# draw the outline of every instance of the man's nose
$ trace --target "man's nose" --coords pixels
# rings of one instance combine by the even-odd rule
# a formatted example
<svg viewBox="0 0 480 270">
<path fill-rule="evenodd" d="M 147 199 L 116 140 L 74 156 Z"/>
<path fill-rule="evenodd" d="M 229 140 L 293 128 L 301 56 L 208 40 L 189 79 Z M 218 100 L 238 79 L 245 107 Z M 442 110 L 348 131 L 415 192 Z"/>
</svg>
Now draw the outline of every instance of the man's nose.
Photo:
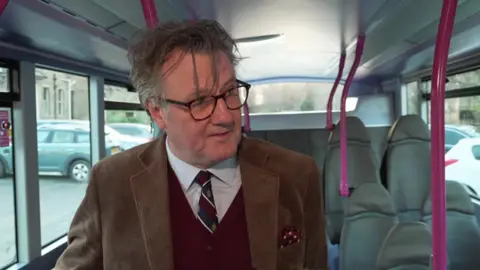
<svg viewBox="0 0 480 270">
<path fill-rule="evenodd" d="M 219 98 L 217 101 L 215 109 L 212 115 L 212 122 L 215 123 L 220 123 L 231 122 L 233 118 L 232 113 L 232 111 L 227 107 L 226 102 L 223 98 Z"/>
</svg>

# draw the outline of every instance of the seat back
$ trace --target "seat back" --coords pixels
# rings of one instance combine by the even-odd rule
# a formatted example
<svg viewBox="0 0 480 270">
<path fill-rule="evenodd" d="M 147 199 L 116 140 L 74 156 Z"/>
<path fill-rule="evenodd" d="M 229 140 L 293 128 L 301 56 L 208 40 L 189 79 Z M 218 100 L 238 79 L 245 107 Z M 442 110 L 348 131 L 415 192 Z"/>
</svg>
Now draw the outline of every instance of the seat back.
<svg viewBox="0 0 480 270">
<path fill-rule="evenodd" d="M 463 185 L 455 181 L 446 181 L 446 197 L 447 247 L 447 254 L 448 254 L 450 270 L 463 270 L 478 269 L 480 265 L 480 229 L 475 214 L 475 208 L 470 198 L 468 193 Z M 432 221 L 431 214 L 431 203 L 427 202 L 425 206 L 424 213 L 424 219 L 427 224 L 431 225 Z"/>
<path fill-rule="evenodd" d="M 375 269 L 376 259 L 382 245 L 389 231 L 398 221 L 393 203 L 387 190 L 379 183 L 371 182 L 373 183 L 362 183 L 355 189 L 345 203 L 345 215 L 340 244 L 340 270 L 361 269 Z"/>
<path fill-rule="evenodd" d="M 425 223 L 419 222 L 401 222 L 392 228 L 388 234 L 382 246 L 377 259 L 376 268 L 372 269 L 383 270 L 429 270 L 430 260 L 432 252 L 432 238 L 431 231 Z"/>
<path fill-rule="evenodd" d="M 426 200 L 429 196 L 430 190 L 431 173 L 430 166 L 430 133 L 428 127 L 420 116 L 416 115 L 407 115 L 399 118 L 390 129 L 388 137 L 386 150 L 384 154 L 381 171 L 382 173 L 382 181 L 391 195 L 401 221 L 421 221 L 422 217 L 422 209 Z"/>
<path fill-rule="evenodd" d="M 340 240 L 340 236 L 343 222 L 343 203 L 344 199 L 339 195 L 340 177 L 340 127 L 338 124 L 330 135 L 325 160 L 323 174 L 324 178 L 324 199 L 327 233 L 332 244 L 338 244 Z M 379 165 L 372 150 L 371 143 L 368 133 L 363 123 L 358 117 L 346 117 L 348 153 L 348 167 L 349 185 L 354 188 L 360 184 L 366 182 L 380 182 L 379 172 L 378 171 Z"/>
</svg>

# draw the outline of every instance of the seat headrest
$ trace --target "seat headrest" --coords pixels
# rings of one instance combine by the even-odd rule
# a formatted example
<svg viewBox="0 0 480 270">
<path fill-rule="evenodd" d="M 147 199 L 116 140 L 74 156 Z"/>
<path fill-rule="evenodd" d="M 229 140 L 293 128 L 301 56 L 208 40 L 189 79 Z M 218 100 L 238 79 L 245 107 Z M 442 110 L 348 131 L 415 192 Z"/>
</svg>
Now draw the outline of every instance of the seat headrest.
<svg viewBox="0 0 480 270">
<path fill-rule="evenodd" d="M 465 186 L 458 182 L 454 181 L 446 181 L 446 210 L 451 211 L 458 212 L 470 215 L 475 215 L 475 208 L 467 191 Z M 425 203 L 423 211 L 424 215 L 431 215 L 432 210 L 431 205 L 431 199 L 429 198 Z"/>
<path fill-rule="evenodd" d="M 348 116 L 346 119 L 347 133 L 347 137 L 349 141 L 356 141 L 370 144 L 370 139 L 369 134 L 365 126 L 361 120 L 357 117 L 353 116 Z M 329 140 L 329 144 L 336 144 L 340 143 L 340 122 L 338 122 L 330 136 Z"/>
<path fill-rule="evenodd" d="M 414 139 L 426 141 L 430 141 L 430 132 L 427 125 L 422 118 L 418 115 L 404 115 L 397 119 L 393 125 L 389 132 L 388 139 L 389 143 L 401 141 L 407 139 Z"/>
<path fill-rule="evenodd" d="M 430 262 L 430 257 L 432 253 L 432 238 L 430 230 L 425 223 L 417 222 L 402 222 L 393 227 L 387 236 L 383 244 L 377 259 L 377 269 L 385 270 L 386 269 L 394 269 L 397 267 L 404 265 L 421 265 L 428 266 Z"/>
<path fill-rule="evenodd" d="M 383 186 L 382 184 L 373 182 L 366 182 L 368 183 L 363 183 L 354 189 L 352 193 L 348 199 L 346 203 L 346 207 L 344 208 L 346 216 L 351 216 L 359 214 L 365 212 L 372 212 L 381 213 L 387 215 L 396 215 L 396 211 L 392 200 L 387 190 Z"/>
</svg>

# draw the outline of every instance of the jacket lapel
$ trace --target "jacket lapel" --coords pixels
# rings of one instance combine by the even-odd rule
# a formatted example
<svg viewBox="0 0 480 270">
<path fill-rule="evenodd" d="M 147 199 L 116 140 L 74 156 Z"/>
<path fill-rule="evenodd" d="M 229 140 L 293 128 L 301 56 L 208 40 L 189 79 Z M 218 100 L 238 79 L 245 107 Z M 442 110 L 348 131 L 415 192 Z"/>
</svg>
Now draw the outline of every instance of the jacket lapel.
<svg viewBox="0 0 480 270">
<path fill-rule="evenodd" d="M 268 155 L 264 152 L 260 151 L 255 143 L 251 140 L 243 137 L 238 156 L 240 168 L 243 188 L 243 192 L 251 254 L 253 267 L 256 269 L 277 269 L 277 252 L 278 248 L 277 244 L 278 236 L 277 234 L 279 183 L 278 175 L 272 173 L 263 168 L 268 159 Z"/>
<path fill-rule="evenodd" d="M 158 139 L 152 144 L 138 157 L 146 169 L 130 178 L 130 182 L 136 206 L 149 266 L 151 270 L 173 270 L 173 252 L 171 236 L 168 189 L 168 159 L 166 154 L 165 137 Z"/>
</svg>

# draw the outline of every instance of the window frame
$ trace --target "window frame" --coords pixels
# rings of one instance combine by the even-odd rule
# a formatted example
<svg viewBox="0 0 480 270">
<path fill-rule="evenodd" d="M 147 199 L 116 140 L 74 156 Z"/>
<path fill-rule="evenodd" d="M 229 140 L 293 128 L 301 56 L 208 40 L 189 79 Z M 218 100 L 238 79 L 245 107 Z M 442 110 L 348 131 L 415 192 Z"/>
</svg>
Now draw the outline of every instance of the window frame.
<svg viewBox="0 0 480 270">
<path fill-rule="evenodd" d="M 15 256 L 13 261 L 0 267 L 7 269 L 18 263 L 20 254 L 19 249 L 18 215 L 17 202 L 17 193 L 16 166 L 14 146 L 15 144 L 15 134 L 13 126 L 15 122 L 13 102 L 20 101 L 19 86 L 20 79 L 19 78 L 19 65 L 17 61 L 6 59 L 0 59 L 0 67 L 7 69 L 8 76 L 7 77 L 8 92 L 0 92 L 0 107 L 9 110 L 10 114 L 11 132 L 11 146 L 12 170 L 13 214 L 14 214 L 13 221 L 15 229 L 14 245 L 15 251 Z"/>
</svg>

